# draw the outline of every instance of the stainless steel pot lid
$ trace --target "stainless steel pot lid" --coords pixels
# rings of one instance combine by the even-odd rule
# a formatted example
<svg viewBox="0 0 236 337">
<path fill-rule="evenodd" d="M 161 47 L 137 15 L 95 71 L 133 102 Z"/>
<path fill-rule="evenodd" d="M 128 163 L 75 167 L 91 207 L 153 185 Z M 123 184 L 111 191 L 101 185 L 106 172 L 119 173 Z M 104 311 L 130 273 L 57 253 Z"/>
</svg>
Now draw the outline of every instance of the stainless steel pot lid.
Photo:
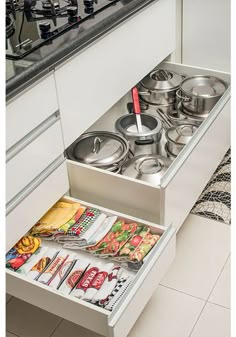
<svg viewBox="0 0 236 337">
<path fill-rule="evenodd" d="M 216 97 L 221 96 L 225 91 L 227 89 L 227 85 L 224 81 L 219 78 L 212 76 L 194 76 L 186 79 L 182 82 L 181 87 L 182 91 L 186 94 L 189 95 L 193 95 L 199 97 L 207 97 L 205 98 Z"/>
<path fill-rule="evenodd" d="M 95 166 L 108 166 L 117 163 L 127 156 L 129 150 L 129 146 L 126 140 L 121 136 L 113 132 L 97 131 L 83 134 L 82 136 L 77 139 L 67 151 L 69 159 L 75 160 L 83 163 L 88 164 Z"/>
<path fill-rule="evenodd" d="M 192 137 L 197 128 L 198 127 L 192 124 L 185 124 L 187 123 L 169 128 L 166 132 L 166 136 L 167 140 L 176 144 L 184 145 L 188 143 Z"/>
<path fill-rule="evenodd" d="M 127 161 L 122 167 L 121 174 L 127 176 L 152 183 L 156 185 L 159 185 L 162 177 L 169 166 L 171 162 L 168 158 L 162 157 L 158 155 L 139 155 Z"/>
<path fill-rule="evenodd" d="M 141 85 L 150 90 L 167 90 L 174 89 L 178 88 L 183 80 L 182 76 L 172 71 L 161 69 L 156 69 L 150 73 L 140 81 Z"/>
</svg>

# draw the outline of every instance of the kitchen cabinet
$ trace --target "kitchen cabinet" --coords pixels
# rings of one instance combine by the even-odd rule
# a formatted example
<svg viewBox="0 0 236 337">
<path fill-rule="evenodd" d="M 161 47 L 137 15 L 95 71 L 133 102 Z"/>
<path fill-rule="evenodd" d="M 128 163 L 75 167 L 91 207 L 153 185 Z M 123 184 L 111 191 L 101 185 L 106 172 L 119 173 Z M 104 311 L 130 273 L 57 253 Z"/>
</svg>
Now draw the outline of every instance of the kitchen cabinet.
<svg viewBox="0 0 236 337">
<path fill-rule="evenodd" d="M 186 64 L 230 72 L 230 26 L 231 12 L 230 7 L 231 3 L 230 0 L 183 0 L 182 47 L 182 62 Z"/>
<path fill-rule="evenodd" d="M 203 74 L 217 76 L 230 83 L 230 74 L 222 72 L 165 62 L 160 64 L 175 48 L 175 0 L 160 0 L 145 9 L 129 21 L 114 30 L 86 50 L 72 58 L 66 63 L 56 69 L 55 76 L 50 74 L 46 82 L 42 82 L 43 89 L 35 92 L 33 88 L 17 98 L 24 108 L 25 114 L 26 126 L 15 138 L 12 118 L 8 123 L 9 131 L 9 166 L 12 159 L 19 160 L 18 165 L 23 167 L 22 161 L 32 156 L 28 151 L 28 147 L 36 148 L 34 142 L 42 142 L 43 149 L 45 131 L 57 138 L 56 143 L 53 141 L 48 150 L 50 161 L 46 155 L 45 164 L 28 179 L 24 178 L 22 185 L 15 190 L 11 190 L 7 210 L 6 232 L 7 236 L 7 250 L 30 229 L 51 206 L 63 196 L 69 200 L 81 200 L 88 205 L 94 205 L 108 214 L 114 214 L 146 224 L 163 232 L 163 240 L 152 250 L 122 302 L 111 312 L 70 296 L 65 296 L 46 286 L 26 279 L 22 275 L 7 270 L 7 292 L 12 295 L 89 329 L 108 337 L 126 337 L 163 276 L 167 271 L 175 255 L 176 232 L 180 227 L 217 166 L 230 145 L 230 87 L 224 94 L 198 129 L 191 140 L 171 165 L 162 179 L 160 187 L 66 159 L 62 152 L 85 131 L 98 130 L 115 131 L 113 122 L 127 111 L 126 104 L 131 101 L 130 89 L 158 64 L 163 68 L 190 75 Z M 16 114 L 17 106 L 12 100 L 8 108 L 12 115 Z M 45 90 L 49 92 L 48 98 L 49 104 L 45 107 L 43 100 Z M 30 114 L 34 103 L 40 99 L 41 104 L 35 106 L 36 113 Z M 52 130 L 57 127 L 58 138 Z"/>
<path fill-rule="evenodd" d="M 164 241 L 151 252 L 147 261 L 137 274 L 135 283 L 115 310 L 111 313 L 81 300 L 60 294 L 56 291 L 35 281 L 30 281 L 14 272 L 7 271 L 7 292 L 12 295 L 89 329 L 108 337 L 125 337 L 128 333 L 170 265 L 175 255 L 175 235 L 191 208 L 228 148 L 230 144 L 230 87 L 217 103 L 208 117 L 197 130 L 191 140 L 184 148 L 165 174 L 160 186 L 156 186 L 127 177 L 62 158 L 56 168 L 51 168 L 47 175 L 39 181 L 35 188 L 31 187 L 27 196 L 7 215 L 7 247 L 10 247 L 33 226 L 36 221 L 62 196 L 69 193 L 71 197 L 65 197 L 74 200 L 83 200 L 83 203 L 97 207 L 109 214 L 118 214 L 122 217 L 158 228 L 165 232 Z M 112 130 L 115 119 L 124 113 L 127 102 L 131 100 L 129 92 L 89 128 L 89 130 L 107 129 Z M 160 67 L 191 75 L 200 73 L 218 76 L 229 83 L 230 79 L 229 74 L 171 63 L 163 62 Z M 22 226 L 16 226 L 14 219 L 18 218 Z M 219 133 L 221 137 L 219 143 Z"/>
<path fill-rule="evenodd" d="M 100 117 L 143 77 L 175 49 L 175 0 L 159 0 L 143 10 L 130 20 L 124 23 L 87 49 L 64 64 L 55 70 L 55 77 L 59 102 L 64 141 L 66 148 L 95 121 Z"/>
</svg>

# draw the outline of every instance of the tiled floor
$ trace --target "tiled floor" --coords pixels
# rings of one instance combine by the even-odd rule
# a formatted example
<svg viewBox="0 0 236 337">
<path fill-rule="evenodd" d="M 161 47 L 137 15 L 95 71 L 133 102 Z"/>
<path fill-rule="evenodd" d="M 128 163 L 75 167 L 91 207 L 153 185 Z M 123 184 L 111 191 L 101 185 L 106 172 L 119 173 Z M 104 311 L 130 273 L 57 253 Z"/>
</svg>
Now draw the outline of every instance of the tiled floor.
<svg viewBox="0 0 236 337">
<path fill-rule="evenodd" d="M 169 271 L 152 297 L 131 331 L 128 337 L 230 337 L 230 226 L 225 224 L 190 214 L 177 235 L 177 253 L 176 258 Z M 100 337 L 100 336 L 44 311 L 15 298 L 7 298 L 7 337 Z"/>
</svg>

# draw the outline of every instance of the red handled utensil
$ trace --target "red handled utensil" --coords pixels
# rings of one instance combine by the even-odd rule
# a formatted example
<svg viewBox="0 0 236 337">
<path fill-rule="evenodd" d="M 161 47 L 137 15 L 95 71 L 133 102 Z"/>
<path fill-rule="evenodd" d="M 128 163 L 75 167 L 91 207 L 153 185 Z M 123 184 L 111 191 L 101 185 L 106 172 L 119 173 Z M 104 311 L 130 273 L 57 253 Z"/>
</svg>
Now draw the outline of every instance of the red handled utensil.
<svg viewBox="0 0 236 337">
<path fill-rule="evenodd" d="M 132 90 L 133 108 L 136 117 L 136 121 L 137 129 L 139 133 L 142 133 L 142 129 L 141 114 L 141 110 L 140 106 L 138 90 L 137 87 L 133 87 Z"/>
</svg>

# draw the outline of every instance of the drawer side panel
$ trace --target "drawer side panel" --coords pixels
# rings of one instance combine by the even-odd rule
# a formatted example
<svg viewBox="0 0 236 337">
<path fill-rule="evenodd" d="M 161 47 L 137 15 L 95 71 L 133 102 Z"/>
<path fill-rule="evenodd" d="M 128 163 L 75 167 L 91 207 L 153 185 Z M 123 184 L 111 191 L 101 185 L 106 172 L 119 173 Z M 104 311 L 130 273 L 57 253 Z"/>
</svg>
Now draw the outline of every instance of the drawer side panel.
<svg viewBox="0 0 236 337">
<path fill-rule="evenodd" d="M 172 234 L 170 233 L 171 238 L 167 239 L 168 243 L 149 270 L 149 271 L 143 280 L 139 280 L 138 288 L 128 306 L 124 310 L 121 304 L 120 310 L 123 312 L 117 321 L 115 317 L 110 322 L 110 328 L 112 333 L 113 333 L 112 337 L 126 337 L 144 308 L 154 292 L 158 286 L 159 283 L 169 268 L 174 259 L 175 255 L 176 241 L 176 236 L 173 231 Z M 124 302 L 127 300 L 124 298 Z"/>
<path fill-rule="evenodd" d="M 172 223 L 175 228 L 179 228 L 191 210 L 194 204 L 211 177 L 220 162 L 230 146 L 230 100 L 229 100 L 197 144 L 191 153 L 170 182 L 164 190 L 164 208 L 163 217 L 161 220 L 161 224 L 165 224 Z"/>
</svg>

